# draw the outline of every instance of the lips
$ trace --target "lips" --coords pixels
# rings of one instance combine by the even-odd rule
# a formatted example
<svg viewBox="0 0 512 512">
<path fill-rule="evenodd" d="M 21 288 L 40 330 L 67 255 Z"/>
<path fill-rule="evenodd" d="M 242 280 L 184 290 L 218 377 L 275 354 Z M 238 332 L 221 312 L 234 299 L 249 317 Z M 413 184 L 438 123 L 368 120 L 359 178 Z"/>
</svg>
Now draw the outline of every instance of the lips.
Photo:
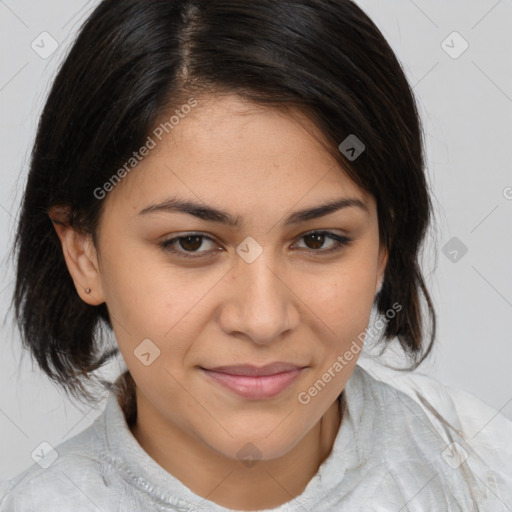
<svg viewBox="0 0 512 512">
<path fill-rule="evenodd" d="M 273 375 L 279 373 L 292 371 L 303 368 L 304 366 L 297 365 L 290 363 L 278 361 L 280 362 L 275 362 L 259 367 L 249 364 L 220 366 L 211 368 L 204 368 L 207 370 L 233 375 L 246 376 L 264 376 Z"/>
<path fill-rule="evenodd" d="M 252 365 L 238 365 L 222 366 L 209 369 L 201 368 L 203 373 L 219 385 L 247 399 L 266 399 L 274 397 L 281 393 L 292 384 L 305 368 L 294 364 L 279 362 L 260 367 L 256 367 Z"/>
</svg>

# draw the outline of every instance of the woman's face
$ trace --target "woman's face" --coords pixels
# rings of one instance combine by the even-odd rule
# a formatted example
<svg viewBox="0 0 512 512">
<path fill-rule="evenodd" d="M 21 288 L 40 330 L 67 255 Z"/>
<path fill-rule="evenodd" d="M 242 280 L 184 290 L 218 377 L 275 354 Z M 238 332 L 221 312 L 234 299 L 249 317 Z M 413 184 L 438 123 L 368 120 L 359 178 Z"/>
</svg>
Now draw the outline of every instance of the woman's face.
<svg viewBox="0 0 512 512">
<path fill-rule="evenodd" d="M 363 333 L 368 324 L 372 304 L 386 264 L 386 253 L 379 250 L 378 223 L 375 201 L 349 179 L 311 134 L 289 116 L 247 104 L 234 95 L 199 99 L 199 104 L 161 140 L 153 136 L 157 146 L 107 195 L 99 229 L 98 246 L 99 277 L 94 294 L 106 302 L 122 356 L 137 385 L 138 408 L 154 415 L 156 426 L 182 432 L 232 460 L 248 442 L 255 446 L 263 460 L 284 455 L 319 421 L 343 389 L 356 364 Z M 232 378 L 237 391 L 225 386 L 204 370 L 227 365 L 252 365 L 258 367 L 275 362 L 286 362 L 302 368 L 281 390 L 278 377 Z M 330 202 L 351 199 L 352 204 L 323 214 L 318 208 Z M 172 200 L 196 204 L 196 215 L 180 212 L 170 204 Z M 350 240 L 341 244 L 321 231 Z M 302 210 L 313 210 L 309 215 L 298 215 Z"/>
</svg>

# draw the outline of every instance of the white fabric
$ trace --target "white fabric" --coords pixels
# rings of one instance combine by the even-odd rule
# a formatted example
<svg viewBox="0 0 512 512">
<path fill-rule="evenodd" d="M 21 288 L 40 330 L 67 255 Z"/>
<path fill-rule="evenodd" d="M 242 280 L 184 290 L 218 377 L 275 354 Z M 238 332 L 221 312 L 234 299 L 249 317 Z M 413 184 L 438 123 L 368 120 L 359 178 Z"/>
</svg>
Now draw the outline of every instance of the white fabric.
<svg viewBox="0 0 512 512">
<path fill-rule="evenodd" d="M 489 512 L 512 511 L 512 423 L 469 393 L 445 386 L 433 379 L 420 374 L 381 370 L 373 364 L 362 366 L 361 358 L 345 388 L 347 408 L 331 452 L 302 493 L 290 501 L 269 511 L 278 512 L 357 512 L 484 511 Z M 0 512 L 84 512 L 199 511 L 226 512 L 231 511 L 195 494 L 151 459 L 131 434 L 115 395 L 110 394 L 104 411 L 89 428 L 57 447 L 59 457 L 49 468 L 43 469 L 36 464 L 0 487 Z"/>
</svg>

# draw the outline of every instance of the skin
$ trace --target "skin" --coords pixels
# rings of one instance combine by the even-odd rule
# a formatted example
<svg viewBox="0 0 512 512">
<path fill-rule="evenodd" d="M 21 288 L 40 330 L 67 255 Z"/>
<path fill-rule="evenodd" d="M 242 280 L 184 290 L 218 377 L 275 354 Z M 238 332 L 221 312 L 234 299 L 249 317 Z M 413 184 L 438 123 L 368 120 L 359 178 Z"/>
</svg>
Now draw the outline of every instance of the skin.
<svg viewBox="0 0 512 512">
<path fill-rule="evenodd" d="M 316 129 L 306 118 L 260 108 L 230 94 L 198 98 L 199 103 L 147 157 L 106 196 L 96 244 L 68 227 L 56 225 L 70 273 L 81 298 L 92 306 L 107 302 L 119 348 L 137 386 L 138 421 L 131 432 L 146 452 L 157 462 L 197 494 L 228 508 L 254 510 L 275 507 L 300 494 L 329 454 L 342 420 L 338 398 L 354 368 L 358 354 L 307 404 L 299 403 L 298 394 L 308 390 L 347 350 L 368 325 L 372 304 L 387 263 L 387 253 L 380 244 L 375 200 L 352 181 L 313 136 Z M 213 382 L 198 367 L 248 363 L 259 366 L 274 361 L 289 361 L 307 366 L 295 381 L 276 397 L 257 400 L 243 398 Z M 163 212 L 138 216 L 138 212 L 172 196 L 201 202 L 240 217 L 241 225 L 235 228 L 185 214 Z M 325 216 L 286 227 L 283 220 L 293 212 L 344 197 L 359 198 L 368 208 L 347 207 Z M 158 243 L 191 231 L 213 238 L 173 245 L 181 254 L 193 253 L 193 246 L 204 256 L 190 260 L 162 249 Z M 327 236 L 319 241 L 304 235 L 315 230 L 330 230 L 353 241 L 332 254 L 321 253 L 337 244 Z M 143 365 L 133 351 L 147 338 L 160 349 L 160 356 L 149 366 Z M 264 250 L 251 264 L 240 257 L 235 249 L 250 235 Z M 249 442 L 260 450 L 255 465 L 243 464 L 236 453 Z"/>
</svg>

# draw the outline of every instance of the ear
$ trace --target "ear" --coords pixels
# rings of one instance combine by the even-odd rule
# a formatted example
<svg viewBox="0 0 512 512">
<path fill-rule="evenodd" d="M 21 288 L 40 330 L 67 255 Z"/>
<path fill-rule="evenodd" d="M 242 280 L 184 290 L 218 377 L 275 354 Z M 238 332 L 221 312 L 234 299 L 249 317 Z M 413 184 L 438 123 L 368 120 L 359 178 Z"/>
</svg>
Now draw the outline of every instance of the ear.
<svg viewBox="0 0 512 512">
<path fill-rule="evenodd" d="M 90 235 L 78 232 L 69 225 L 69 209 L 65 207 L 55 206 L 50 209 L 49 215 L 62 245 L 63 254 L 69 271 L 79 295 L 84 302 L 95 306 L 104 302 L 102 283 L 98 260 L 97 252 Z M 89 294 L 86 290 L 90 290 Z"/>
<path fill-rule="evenodd" d="M 385 244 L 381 244 L 379 251 L 378 260 L 377 279 L 375 291 L 375 295 L 379 293 L 382 287 L 384 276 L 385 271 L 388 259 L 388 252 Z"/>
</svg>

